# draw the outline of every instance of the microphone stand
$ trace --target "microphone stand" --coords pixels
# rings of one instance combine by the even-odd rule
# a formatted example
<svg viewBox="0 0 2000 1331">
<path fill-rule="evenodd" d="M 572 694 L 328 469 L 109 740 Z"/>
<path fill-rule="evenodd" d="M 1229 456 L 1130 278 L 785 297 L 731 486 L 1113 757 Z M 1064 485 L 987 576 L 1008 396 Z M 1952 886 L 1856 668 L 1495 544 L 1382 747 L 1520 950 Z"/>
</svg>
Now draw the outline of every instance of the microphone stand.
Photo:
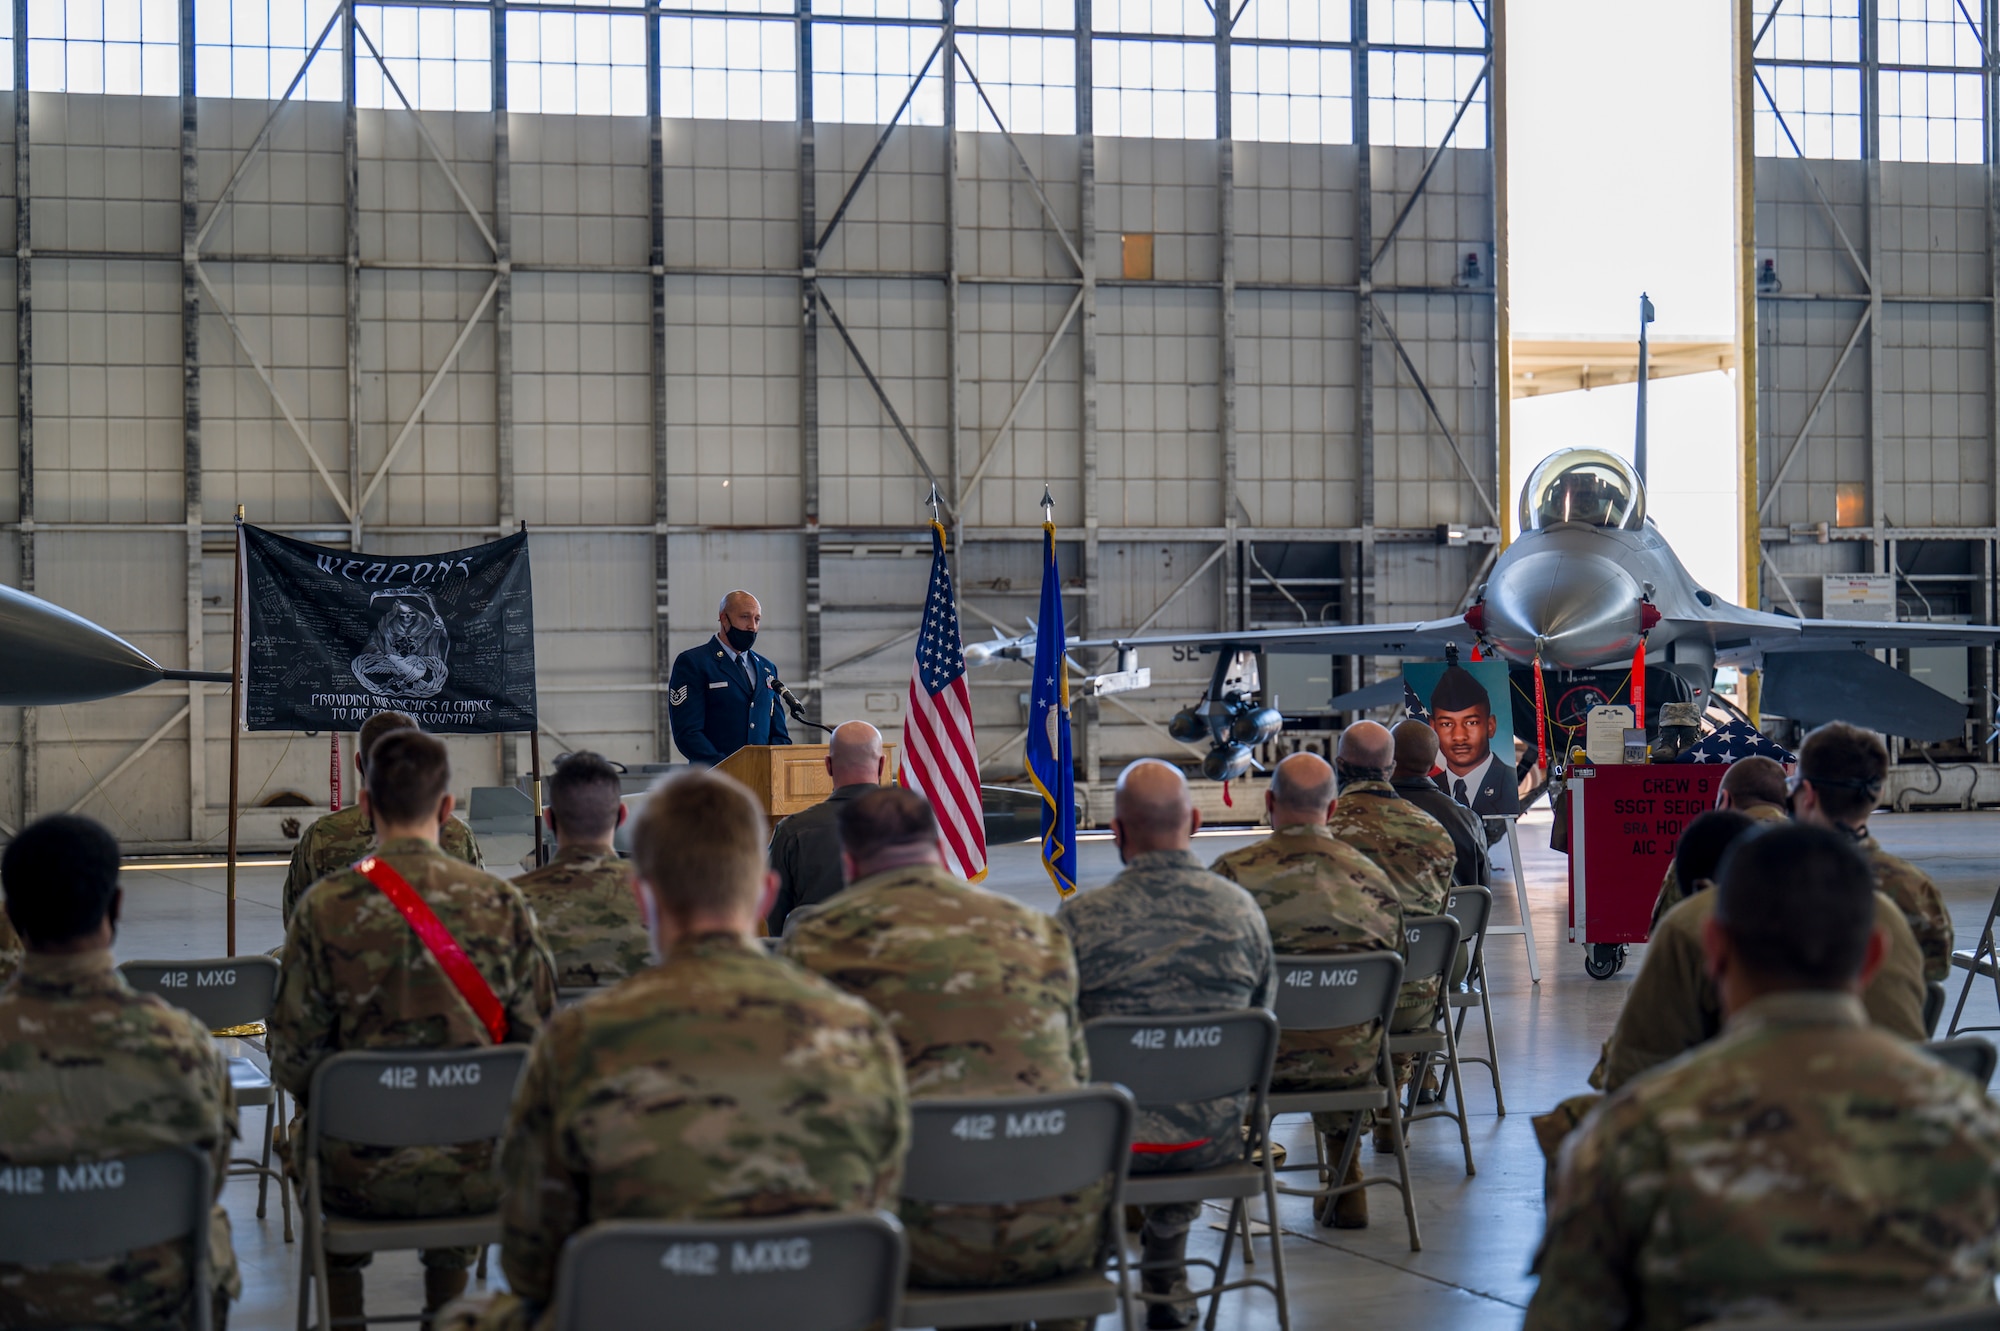
<svg viewBox="0 0 2000 1331">
<path fill-rule="evenodd" d="M 793 721 L 819 730 L 830 736 L 834 733 L 834 728 L 805 717 L 803 705 L 781 681 L 777 685 L 777 691 L 785 706 L 786 712 Z"/>
</svg>

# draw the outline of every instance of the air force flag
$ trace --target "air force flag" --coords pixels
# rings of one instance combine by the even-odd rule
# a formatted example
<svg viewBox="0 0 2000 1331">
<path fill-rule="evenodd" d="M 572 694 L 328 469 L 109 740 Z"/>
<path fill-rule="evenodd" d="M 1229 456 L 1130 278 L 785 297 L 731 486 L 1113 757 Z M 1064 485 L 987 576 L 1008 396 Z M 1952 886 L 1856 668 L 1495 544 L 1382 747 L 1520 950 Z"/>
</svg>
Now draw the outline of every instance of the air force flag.
<svg viewBox="0 0 2000 1331">
<path fill-rule="evenodd" d="M 1066 898 L 1076 892 L 1076 838 L 1070 702 L 1064 649 L 1066 638 L 1060 580 L 1054 548 L 1055 530 L 1052 520 L 1044 523 L 1045 557 L 1036 634 L 1035 665 L 1026 748 L 1028 776 L 1042 798 L 1042 860 L 1060 895 Z"/>
</svg>

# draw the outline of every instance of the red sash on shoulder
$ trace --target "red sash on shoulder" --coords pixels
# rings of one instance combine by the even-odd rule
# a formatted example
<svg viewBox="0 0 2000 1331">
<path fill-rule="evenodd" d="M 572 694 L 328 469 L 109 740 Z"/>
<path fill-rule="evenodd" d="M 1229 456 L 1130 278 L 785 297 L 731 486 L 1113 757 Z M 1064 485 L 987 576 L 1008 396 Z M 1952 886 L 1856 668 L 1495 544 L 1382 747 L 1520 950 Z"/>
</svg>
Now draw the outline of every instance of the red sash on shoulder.
<svg viewBox="0 0 2000 1331">
<path fill-rule="evenodd" d="M 494 1044 L 504 1043 L 509 1025 L 504 1009 L 493 990 L 434 911 L 393 867 L 372 854 L 355 863 L 354 869 L 372 882 L 400 913 L 489 1033 Z"/>
</svg>

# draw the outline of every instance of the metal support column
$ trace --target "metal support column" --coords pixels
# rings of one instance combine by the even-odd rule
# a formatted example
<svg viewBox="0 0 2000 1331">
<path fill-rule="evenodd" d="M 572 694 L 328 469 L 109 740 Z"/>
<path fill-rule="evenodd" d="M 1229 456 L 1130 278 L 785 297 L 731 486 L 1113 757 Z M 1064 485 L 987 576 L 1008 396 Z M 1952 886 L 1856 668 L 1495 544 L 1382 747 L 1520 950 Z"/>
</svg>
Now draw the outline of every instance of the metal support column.
<svg viewBox="0 0 2000 1331">
<path fill-rule="evenodd" d="M 1361 530 L 1356 575 L 1357 595 L 1349 600 L 1348 622 L 1371 622 L 1375 609 L 1376 522 L 1375 453 L 1373 257 L 1374 253 L 1372 161 L 1369 79 L 1368 0 L 1351 0 L 1353 136 L 1356 154 L 1354 236 L 1356 262 L 1355 331 L 1355 379 L 1356 521 Z M 1369 671 L 1364 658 L 1358 683 L 1365 685 Z"/>
<path fill-rule="evenodd" d="M 1219 276 L 1218 420 L 1221 486 L 1221 523 L 1226 532 L 1223 574 L 1222 623 L 1226 630 L 1247 628 L 1248 598 L 1242 595 L 1244 564 L 1236 536 L 1239 508 L 1236 416 L 1237 404 L 1236 361 L 1237 351 L 1236 274 L 1230 34 L 1236 8 L 1227 0 L 1213 4 L 1215 24 L 1217 159 L 1217 201 Z"/>
<path fill-rule="evenodd" d="M 1862 105 L 1861 120 L 1865 198 L 1864 207 L 1865 255 L 1868 277 L 1868 306 L 1866 402 L 1869 468 L 1867 496 L 1874 535 L 1872 571 L 1888 571 L 1885 535 L 1884 474 L 1885 428 L 1883 394 L 1883 307 L 1881 291 L 1882 175 L 1881 171 L 1879 6 L 1877 0 L 1861 0 Z"/>
<path fill-rule="evenodd" d="M 803 522 L 805 527 L 803 558 L 803 671 L 806 687 L 803 703 L 810 718 L 820 720 L 822 629 L 822 594 L 820 560 L 820 476 L 818 324 L 820 308 L 817 282 L 818 232 L 816 201 L 816 142 L 813 99 L 813 29 L 811 0 L 799 0 L 797 79 L 799 150 L 800 268 L 802 309 L 800 381 Z"/>
<path fill-rule="evenodd" d="M 182 257 L 181 264 L 183 467 L 185 527 L 185 577 L 186 667 L 192 671 L 204 669 L 202 520 L 203 482 L 200 347 L 201 300 L 197 257 L 199 220 L 198 125 L 195 77 L 195 0 L 179 0 L 179 191 Z M 188 838 L 192 842 L 206 837 L 205 684 L 187 683 Z"/>
<path fill-rule="evenodd" d="M 941 75 L 943 144 L 942 175 L 945 277 L 945 390 L 947 457 L 947 489 L 954 520 L 950 539 L 951 559 L 958 566 L 965 525 L 963 481 L 964 465 L 961 419 L 962 394 L 959 199 L 960 160 L 959 129 L 956 110 L 958 68 L 955 4 L 947 4 L 938 63 Z"/>
<path fill-rule="evenodd" d="M 1493 248 L 1496 444 L 1495 499 L 1498 507 L 1502 549 L 1514 538 L 1512 500 L 1514 491 L 1511 427 L 1511 332 L 1509 232 L 1507 174 L 1508 168 L 1506 0 L 1491 0 L 1489 11 L 1492 57 L 1488 105 L 1488 141 L 1492 146 Z"/>
<path fill-rule="evenodd" d="M 346 445 L 349 476 L 348 491 L 354 506 L 350 516 L 350 549 L 361 550 L 363 515 L 360 499 L 363 491 L 360 439 L 361 418 L 360 253 L 358 191 L 357 40 L 353 0 L 344 0 L 341 19 L 343 99 L 343 192 L 346 270 L 345 293 L 345 320 L 347 395 Z"/>
<path fill-rule="evenodd" d="M 1754 98 L 1755 0 L 1737 0 L 1733 20 L 1734 68 L 1732 114 L 1734 161 L 1734 216 L 1736 251 L 1736 395 L 1740 534 L 1738 603 L 1754 609 L 1762 608 L 1758 414 L 1758 337 L 1756 284 Z"/>
<path fill-rule="evenodd" d="M 34 359 L 33 355 L 32 248 L 30 174 L 31 157 L 30 100 L 28 90 L 28 0 L 13 0 L 13 81 L 16 259 L 14 290 L 17 332 L 17 433 L 19 505 L 19 589 L 32 594 L 36 589 L 34 412 L 33 403 Z M 38 783 L 37 709 L 22 708 L 19 723 L 20 767 L 20 826 L 25 827 L 38 814 Z"/>
<path fill-rule="evenodd" d="M 1088 593 L 1077 606 L 1078 633 L 1095 631 L 1094 594 L 1100 584 L 1100 529 L 1097 376 L 1098 372 L 1098 321 L 1095 140 L 1093 91 L 1092 0 L 1075 0 L 1075 115 L 1078 138 L 1078 250 L 1080 258 L 1079 363 L 1079 428 L 1083 583 Z M 1102 780 L 1101 706 L 1095 697 L 1081 700 L 1081 742 L 1076 753 L 1079 778 L 1088 781 Z"/>
<path fill-rule="evenodd" d="M 657 2 L 646 18 L 649 222 L 650 360 L 650 435 L 653 489 L 653 517 L 652 550 L 654 582 L 654 751 L 659 761 L 668 761 L 671 753 L 671 728 L 666 687 L 673 659 L 670 641 L 670 574 L 667 397 L 667 345 L 663 139 L 661 112 L 661 33 Z"/>
<path fill-rule="evenodd" d="M 494 242 L 494 399 L 496 466 L 496 529 L 503 536 L 515 530 L 518 518 L 516 486 L 513 318 L 511 252 L 511 147 L 508 93 L 507 9 L 496 3 L 491 12 L 490 56 L 492 116 L 493 215 L 491 229 Z M 519 773 L 516 735 L 497 735 L 499 782 L 511 786 Z"/>
</svg>

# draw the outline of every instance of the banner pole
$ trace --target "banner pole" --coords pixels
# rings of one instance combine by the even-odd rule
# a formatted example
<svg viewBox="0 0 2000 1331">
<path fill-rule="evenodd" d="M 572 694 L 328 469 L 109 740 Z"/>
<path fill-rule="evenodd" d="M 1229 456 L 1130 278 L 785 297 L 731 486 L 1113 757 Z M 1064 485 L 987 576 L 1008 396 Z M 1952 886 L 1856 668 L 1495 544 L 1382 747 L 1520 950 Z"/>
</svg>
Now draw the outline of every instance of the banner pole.
<svg viewBox="0 0 2000 1331">
<path fill-rule="evenodd" d="M 543 802 L 542 765 L 540 753 L 539 724 L 531 732 L 532 797 L 535 808 L 534 824 L 535 830 L 535 862 L 538 868 L 548 863 L 543 836 Z"/>
<path fill-rule="evenodd" d="M 240 782 L 241 694 L 243 663 L 244 568 L 242 523 L 245 509 L 239 504 L 236 511 L 235 583 L 232 614 L 232 663 L 230 693 L 229 807 L 228 816 L 226 870 L 227 956 L 236 956 L 238 831 L 238 811 Z"/>
</svg>

